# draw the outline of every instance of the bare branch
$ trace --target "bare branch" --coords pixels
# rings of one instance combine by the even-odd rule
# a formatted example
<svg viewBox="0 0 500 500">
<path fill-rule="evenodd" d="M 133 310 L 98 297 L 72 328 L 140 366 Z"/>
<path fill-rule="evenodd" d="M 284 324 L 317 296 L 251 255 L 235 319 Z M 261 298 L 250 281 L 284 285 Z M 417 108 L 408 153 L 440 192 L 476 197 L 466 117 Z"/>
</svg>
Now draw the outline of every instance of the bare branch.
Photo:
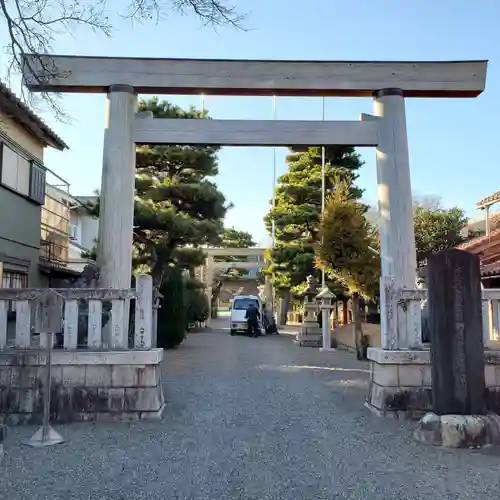
<svg viewBox="0 0 500 500">
<path fill-rule="evenodd" d="M 63 78 L 51 58 L 46 56 L 52 52 L 52 47 L 59 35 L 72 34 L 79 28 L 89 28 L 94 32 L 102 33 L 109 37 L 112 32 L 112 25 L 107 14 L 108 0 L 0 0 L 0 18 L 4 21 L 9 40 L 6 48 L 9 55 L 8 76 L 9 84 L 12 77 L 23 73 L 23 64 L 27 65 L 26 70 L 36 78 Z M 203 25 L 219 26 L 229 25 L 238 29 L 244 29 L 242 23 L 247 15 L 238 13 L 233 5 L 224 0 L 126 0 L 123 11 L 119 15 L 131 20 L 160 22 L 164 17 L 173 12 L 185 15 L 192 14 L 199 18 Z M 47 104 L 55 113 L 57 118 L 64 121 L 68 118 L 60 104 L 60 96 L 45 92 L 39 94 L 41 102 Z M 28 92 L 23 88 L 21 98 L 31 106 L 38 107 L 34 95 Z M 34 58 L 24 59 L 24 54 L 34 54 Z"/>
<path fill-rule="evenodd" d="M 205 25 L 219 26 L 222 25 L 231 25 L 238 29 L 244 29 L 242 24 L 248 14 L 243 13 L 238 13 L 233 5 L 227 5 L 219 0 L 172 0 L 174 9 L 183 14 L 188 14 L 193 13 L 200 18 Z"/>
</svg>

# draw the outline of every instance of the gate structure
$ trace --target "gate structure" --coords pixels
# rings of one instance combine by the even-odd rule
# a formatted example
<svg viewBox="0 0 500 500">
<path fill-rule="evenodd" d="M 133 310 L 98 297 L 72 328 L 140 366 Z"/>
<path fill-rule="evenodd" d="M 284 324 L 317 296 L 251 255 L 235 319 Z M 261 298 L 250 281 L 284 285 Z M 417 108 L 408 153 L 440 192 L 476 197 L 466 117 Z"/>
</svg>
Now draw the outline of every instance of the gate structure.
<svg viewBox="0 0 500 500">
<path fill-rule="evenodd" d="M 241 146 L 335 145 L 376 148 L 382 270 L 381 287 L 381 349 L 370 349 L 369 356 L 375 366 L 390 353 L 391 363 L 405 370 L 410 351 L 422 351 L 420 312 L 417 302 L 401 309 L 392 299 L 395 290 L 415 289 L 416 261 L 411 184 L 405 111 L 405 98 L 476 98 L 485 88 L 487 61 L 417 62 L 221 60 L 121 58 L 67 56 L 54 55 L 43 58 L 27 55 L 24 62 L 24 80 L 29 90 L 68 93 L 107 93 L 108 107 L 104 146 L 101 197 L 100 232 L 100 260 L 102 288 L 126 288 L 130 286 L 134 197 L 135 144 L 195 144 Z M 137 93 L 273 96 L 328 96 L 373 97 L 374 115 L 361 115 L 359 121 L 277 121 L 155 119 L 150 115 L 136 114 Z M 372 381 L 372 389 L 385 387 Z M 400 390 L 397 382 L 394 391 Z"/>
<path fill-rule="evenodd" d="M 213 283 L 216 270 L 229 267 L 241 269 L 251 269 L 264 267 L 264 260 L 265 248 L 260 248 L 253 247 L 249 248 L 208 248 L 204 249 L 207 255 L 202 271 L 202 281 L 206 286 L 206 294 L 209 305 L 209 317 L 208 324 L 210 324 L 211 314 L 211 306 L 213 287 Z M 272 300 L 272 288 L 266 277 L 266 285 L 264 295 L 267 301 Z M 228 257 L 241 257 L 241 261 L 224 260 Z M 250 256 L 258 259 L 255 261 L 245 261 Z M 220 260 L 216 261 L 217 256 Z"/>
</svg>

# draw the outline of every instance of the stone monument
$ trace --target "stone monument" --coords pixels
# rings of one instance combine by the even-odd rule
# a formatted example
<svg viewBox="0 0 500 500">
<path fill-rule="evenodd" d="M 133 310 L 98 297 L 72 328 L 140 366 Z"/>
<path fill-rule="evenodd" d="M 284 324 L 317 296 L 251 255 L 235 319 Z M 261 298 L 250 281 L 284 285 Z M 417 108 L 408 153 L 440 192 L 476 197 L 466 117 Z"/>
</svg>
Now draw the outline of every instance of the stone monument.
<svg viewBox="0 0 500 500">
<path fill-rule="evenodd" d="M 307 277 L 307 286 L 303 293 L 304 301 L 304 310 L 303 321 L 296 339 L 294 342 L 300 346 L 321 347 L 322 343 L 322 331 L 318 323 L 318 304 L 316 299 L 317 291 L 317 283 L 315 278 L 311 275 Z"/>
<path fill-rule="evenodd" d="M 431 337 L 432 391 L 433 413 L 426 414 L 420 422 L 415 433 L 416 439 L 422 442 L 449 447 L 475 447 L 498 442 L 498 425 L 499 417 L 485 417 L 485 369 L 482 327 L 482 300 L 479 257 L 461 250 L 450 249 L 431 256 L 428 265 L 428 290 L 429 328 Z"/>
</svg>

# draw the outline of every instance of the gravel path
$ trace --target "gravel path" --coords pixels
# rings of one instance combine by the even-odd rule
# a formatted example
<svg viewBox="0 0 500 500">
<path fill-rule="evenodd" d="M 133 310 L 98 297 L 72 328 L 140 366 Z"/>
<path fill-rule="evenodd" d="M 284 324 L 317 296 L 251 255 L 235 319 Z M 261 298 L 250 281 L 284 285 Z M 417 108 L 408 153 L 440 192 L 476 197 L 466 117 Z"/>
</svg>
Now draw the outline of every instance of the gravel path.
<svg viewBox="0 0 500 500">
<path fill-rule="evenodd" d="M 341 498 L 358 499 L 491 499 L 500 496 L 499 451 L 445 451 L 418 445 L 411 439 L 411 426 L 373 417 L 363 406 L 368 374 L 367 365 L 359 363 L 346 353 L 321 353 L 316 349 L 295 347 L 287 335 L 257 338 L 231 337 L 221 330 L 191 335 L 180 349 L 165 354 L 164 391 L 168 404 L 162 421 L 136 424 L 110 425 L 76 424 L 57 428 L 68 442 L 50 449 L 30 449 L 19 445 L 20 439 L 33 434 L 33 428 L 11 428 L 6 445 L 6 457 L 0 468 L 0 499 L 14 500 L 65 499 L 119 500 L 166 499 L 214 500 L 245 499 L 307 500 Z"/>
</svg>

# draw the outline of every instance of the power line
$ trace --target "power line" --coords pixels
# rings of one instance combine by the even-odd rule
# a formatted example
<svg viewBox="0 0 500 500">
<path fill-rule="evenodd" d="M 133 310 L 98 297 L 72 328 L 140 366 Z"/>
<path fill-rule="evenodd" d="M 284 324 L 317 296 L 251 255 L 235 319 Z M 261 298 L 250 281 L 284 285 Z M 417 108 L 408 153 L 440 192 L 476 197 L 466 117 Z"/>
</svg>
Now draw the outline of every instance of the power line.
<svg viewBox="0 0 500 500">
<path fill-rule="evenodd" d="M 325 205 L 326 186 L 325 179 L 325 146 L 322 146 L 321 165 L 322 165 L 321 186 L 321 216 L 324 217 Z M 325 288 L 326 284 L 326 278 L 324 269 L 321 270 L 321 276 L 322 288 Z M 325 98 L 323 95 L 322 100 L 322 121 L 326 120 L 325 119 Z"/>
<path fill-rule="evenodd" d="M 273 147 L 273 189 L 272 206 L 274 210 L 276 203 L 276 147 Z M 276 228 L 275 227 L 275 219 L 273 214 L 272 223 L 271 221 L 272 227 L 272 248 L 275 249 L 275 237 L 276 239 L 275 232 Z M 276 120 L 276 97 L 277 96 L 273 95 L 273 120 Z"/>
</svg>

